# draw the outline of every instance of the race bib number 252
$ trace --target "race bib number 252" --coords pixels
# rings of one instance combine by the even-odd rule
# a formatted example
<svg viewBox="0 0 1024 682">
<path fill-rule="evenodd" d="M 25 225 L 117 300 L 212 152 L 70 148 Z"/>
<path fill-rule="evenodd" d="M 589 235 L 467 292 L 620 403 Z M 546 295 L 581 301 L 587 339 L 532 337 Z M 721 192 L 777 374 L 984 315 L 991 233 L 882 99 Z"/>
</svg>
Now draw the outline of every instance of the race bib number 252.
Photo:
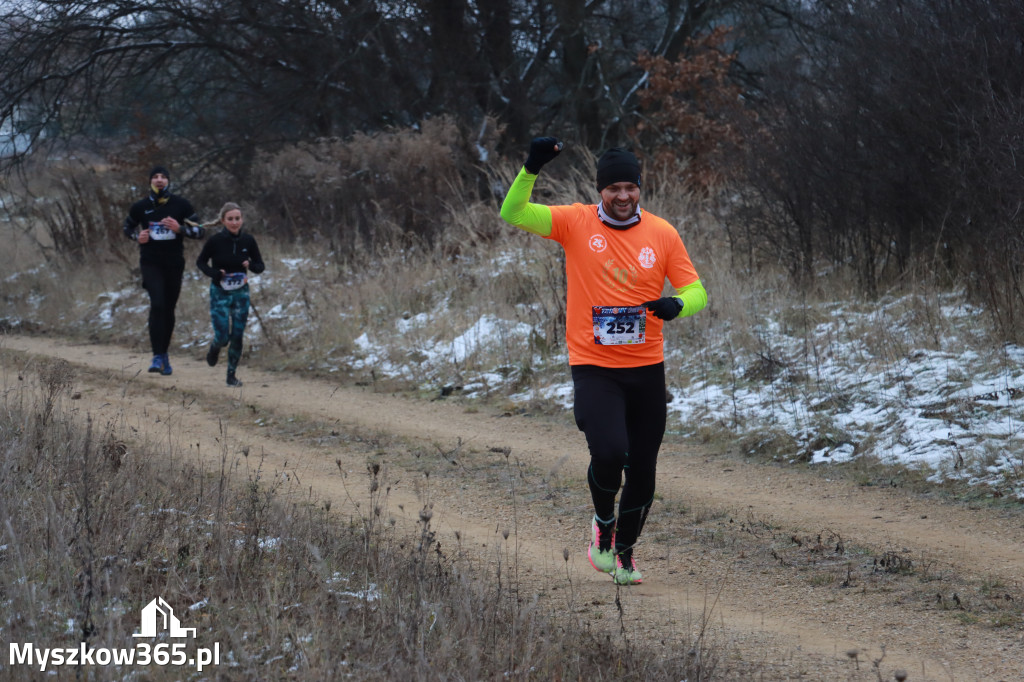
<svg viewBox="0 0 1024 682">
<path fill-rule="evenodd" d="M 645 343 L 646 319 L 646 310 L 641 306 L 592 306 L 594 340 L 595 344 L 604 345 L 639 344 Z"/>
</svg>

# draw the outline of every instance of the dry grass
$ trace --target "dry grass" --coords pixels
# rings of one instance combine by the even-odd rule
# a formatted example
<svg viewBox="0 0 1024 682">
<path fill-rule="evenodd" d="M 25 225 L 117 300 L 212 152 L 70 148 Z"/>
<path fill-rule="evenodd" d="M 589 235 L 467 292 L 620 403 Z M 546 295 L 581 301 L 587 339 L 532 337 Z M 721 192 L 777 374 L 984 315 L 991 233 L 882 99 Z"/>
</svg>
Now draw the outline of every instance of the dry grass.
<svg viewBox="0 0 1024 682">
<path fill-rule="evenodd" d="M 221 646 L 222 664 L 215 674 L 250 679 L 328 679 L 351 676 L 368 680 L 421 679 L 716 679 L 717 654 L 700 636 L 667 649 L 649 650 L 628 640 L 605 636 L 548 600 L 528 595 L 514 572 L 480 568 L 457 548 L 441 550 L 426 506 L 414 533 L 401 530 L 388 515 L 386 470 L 370 463 L 358 515 L 343 518 L 262 467 L 256 453 L 223 453 L 220 471 L 200 470 L 169 434 L 167 443 L 138 443 L 124 423 L 97 424 L 74 414 L 75 376 L 66 362 L 0 368 L 23 379 L 0 403 L 0 595 L 6 617 L 0 625 L 6 641 L 48 647 L 134 648 L 141 607 L 158 595 L 173 606 L 184 627 L 197 627 L 196 646 Z M 82 671 L 92 679 L 123 679 L 127 669 L 99 667 Z M 148 668 L 147 679 L 180 679 L 182 668 Z M 38 668 L 11 666 L 6 679 L 37 679 Z M 517 564 L 514 554 L 505 559 L 509 568 Z M 569 572 L 561 580 L 571 593 Z"/>
</svg>

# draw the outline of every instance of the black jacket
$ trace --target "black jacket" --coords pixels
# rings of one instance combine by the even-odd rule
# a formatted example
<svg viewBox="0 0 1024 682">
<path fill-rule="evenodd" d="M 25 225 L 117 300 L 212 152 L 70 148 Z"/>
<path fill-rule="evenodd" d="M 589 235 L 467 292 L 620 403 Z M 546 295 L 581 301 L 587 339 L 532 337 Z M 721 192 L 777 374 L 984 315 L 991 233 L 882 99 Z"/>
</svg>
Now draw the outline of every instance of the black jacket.
<svg viewBox="0 0 1024 682">
<path fill-rule="evenodd" d="M 223 228 L 208 239 L 204 245 L 197 259 L 196 263 L 200 270 L 216 282 L 221 280 L 222 270 L 227 273 L 245 272 L 246 268 L 241 264 L 245 261 L 249 261 L 248 270 L 255 274 L 263 272 L 265 268 L 256 240 L 252 235 L 244 231 L 240 231 L 237 236 L 230 233 L 227 229 Z"/>
<path fill-rule="evenodd" d="M 141 261 L 162 262 L 184 258 L 183 240 L 185 236 L 195 239 L 200 239 L 205 235 L 205 231 L 191 204 L 185 198 L 168 193 L 166 202 L 160 205 L 152 195 L 133 204 L 123 226 L 123 232 L 129 238 L 136 240 L 140 231 L 168 216 L 177 220 L 183 230 L 172 239 L 164 240 L 151 240 L 144 244 L 140 244 L 140 257 Z"/>
</svg>

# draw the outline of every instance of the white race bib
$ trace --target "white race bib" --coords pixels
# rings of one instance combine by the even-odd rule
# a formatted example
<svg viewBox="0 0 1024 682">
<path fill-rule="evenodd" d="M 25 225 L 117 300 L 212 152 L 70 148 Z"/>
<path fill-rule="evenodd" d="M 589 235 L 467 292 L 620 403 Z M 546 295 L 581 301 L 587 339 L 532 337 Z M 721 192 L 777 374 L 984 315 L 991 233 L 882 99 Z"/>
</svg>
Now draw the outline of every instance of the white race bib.
<svg viewBox="0 0 1024 682">
<path fill-rule="evenodd" d="M 177 235 L 170 229 L 157 222 L 149 222 L 150 239 L 159 241 L 175 239 Z"/>
<path fill-rule="evenodd" d="M 595 345 L 645 344 L 646 336 L 646 310 L 641 306 L 593 306 L 592 311 L 594 338 Z"/>
<path fill-rule="evenodd" d="M 237 290 L 246 284 L 246 276 L 244 272 L 238 273 L 230 273 L 224 274 L 220 282 L 220 286 L 226 291 Z"/>
</svg>

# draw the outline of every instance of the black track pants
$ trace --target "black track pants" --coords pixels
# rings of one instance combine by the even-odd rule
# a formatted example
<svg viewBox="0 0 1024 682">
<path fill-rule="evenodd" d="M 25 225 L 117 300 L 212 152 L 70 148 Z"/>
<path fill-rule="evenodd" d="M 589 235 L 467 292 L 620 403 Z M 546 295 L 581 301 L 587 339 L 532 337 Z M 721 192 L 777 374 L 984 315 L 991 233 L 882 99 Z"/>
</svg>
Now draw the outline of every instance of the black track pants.
<svg viewBox="0 0 1024 682">
<path fill-rule="evenodd" d="M 615 516 L 615 498 L 621 486 L 615 543 L 617 552 L 629 558 L 642 529 L 654 497 L 657 456 L 665 432 L 667 411 L 664 363 L 636 368 L 606 368 L 589 365 L 578 365 L 571 368 L 575 391 L 574 414 L 577 425 L 585 434 L 591 457 L 588 479 L 596 514 L 600 519 L 609 520 Z M 621 484 L 625 470 L 625 485 Z"/>
<path fill-rule="evenodd" d="M 175 323 L 175 308 L 180 294 L 185 263 L 183 258 L 166 263 L 142 262 L 140 267 L 142 275 L 142 285 L 150 296 L 150 310 L 148 320 L 148 327 L 153 355 L 165 354 L 168 350 Z"/>
</svg>

